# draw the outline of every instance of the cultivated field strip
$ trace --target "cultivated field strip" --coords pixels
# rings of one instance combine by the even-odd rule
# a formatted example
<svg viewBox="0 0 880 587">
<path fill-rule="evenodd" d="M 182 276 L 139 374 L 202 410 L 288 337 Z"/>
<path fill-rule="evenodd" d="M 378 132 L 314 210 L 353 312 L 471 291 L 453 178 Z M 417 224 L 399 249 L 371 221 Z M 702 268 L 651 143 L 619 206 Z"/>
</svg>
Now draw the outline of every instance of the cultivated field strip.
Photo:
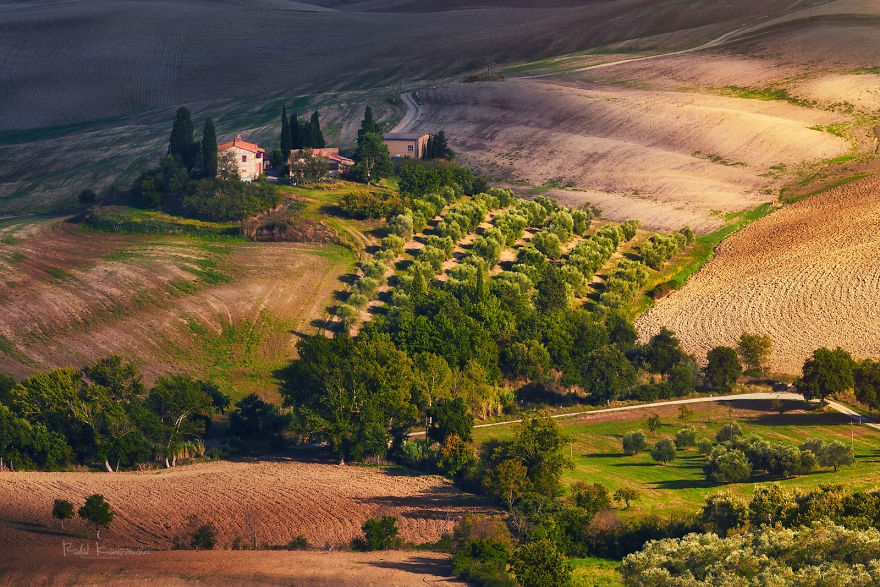
<svg viewBox="0 0 880 587">
<path fill-rule="evenodd" d="M 774 349 L 770 361 L 771 370 L 798 374 L 804 361 L 815 348 L 842 346 L 859 359 L 880 356 L 880 314 L 877 310 L 877 301 L 880 297 L 880 266 L 877 253 L 880 243 L 880 178 L 869 178 L 824 192 L 783 209 L 748 226 L 721 244 L 714 258 L 680 290 L 664 298 L 637 321 L 636 326 L 644 339 L 664 326 L 675 331 L 685 348 L 702 359 L 708 349 L 721 344 L 733 346 L 742 332 L 770 334 Z"/>
<path fill-rule="evenodd" d="M 415 542 L 437 541 L 464 512 L 489 512 L 480 499 L 459 492 L 446 480 L 437 476 L 412 475 L 376 468 L 311 463 L 281 459 L 246 463 L 214 462 L 153 471 L 109 473 L 0 473 L 0 488 L 7 504 L 0 522 L 0 546 L 54 544 L 58 538 L 50 533 L 29 531 L 34 524 L 55 530 L 57 523 L 50 515 L 54 498 L 79 503 L 92 493 L 102 493 L 115 511 L 114 521 L 101 538 L 113 542 L 159 549 L 170 549 L 173 538 L 184 533 L 189 515 L 217 525 L 219 546 L 228 548 L 237 536 L 249 544 L 282 545 L 301 534 L 317 547 L 338 546 L 362 534 L 361 525 L 369 518 L 384 515 L 397 515 L 402 539 Z M 72 527 L 81 527 L 75 520 L 67 524 Z"/>
</svg>

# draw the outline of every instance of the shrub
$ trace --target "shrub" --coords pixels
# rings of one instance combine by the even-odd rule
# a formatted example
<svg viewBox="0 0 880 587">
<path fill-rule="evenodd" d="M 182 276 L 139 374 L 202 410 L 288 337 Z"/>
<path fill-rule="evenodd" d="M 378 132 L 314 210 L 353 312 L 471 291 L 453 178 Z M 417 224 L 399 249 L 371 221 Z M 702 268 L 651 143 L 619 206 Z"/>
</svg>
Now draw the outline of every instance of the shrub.
<svg viewBox="0 0 880 587">
<path fill-rule="evenodd" d="M 749 509 L 745 502 L 725 491 L 721 491 L 706 497 L 705 503 L 698 515 L 698 519 L 706 532 L 714 532 L 722 537 L 726 536 L 729 530 L 742 526 L 749 518 Z"/>
<path fill-rule="evenodd" d="M 731 483 L 747 481 L 751 477 L 752 466 L 743 452 L 737 449 L 729 450 L 723 447 L 715 447 L 712 451 L 707 462 L 703 468 L 706 479 L 718 483 Z"/>
<path fill-rule="evenodd" d="M 216 539 L 217 531 L 215 526 L 212 522 L 207 522 L 197 527 L 193 532 L 191 536 L 190 545 L 191 548 L 197 550 L 213 550 L 216 544 Z"/>
<path fill-rule="evenodd" d="M 571 486 L 569 499 L 574 505 L 587 511 L 591 516 L 601 509 L 608 509 L 611 505 L 611 501 L 608 490 L 605 486 L 599 483 L 594 483 L 588 484 L 582 481 L 578 481 Z"/>
<path fill-rule="evenodd" d="M 697 440 L 696 446 L 698 453 L 702 455 L 708 455 L 712 452 L 714 445 L 710 439 L 706 438 L 701 438 Z"/>
<path fill-rule="evenodd" d="M 569 585 L 571 578 L 572 567 L 562 552 L 559 551 L 555 543 L 548 539 L 542 539 L 521 546 L 514 552 L 511 565 L 518 583 L 524 587 L 561 587 Z"/>
<path fill-rule="evenodd" d="M 632 431 L 625 434 L 622 440 L 623 450 L 626 455 L 633 455 L 645 450 L 646 446 L 645 435 L 639 431 Z"/>
<path fill-rule="evenodd" d="M 365 536 L 358 545 L 362 550 L 371 551 L 392 549 L 400 540 L 397 538 L 398 530 L 396 517 L 388 515 L 380 518 L 373 518 L 366 521 L 361 528 Z"/>
<path fill-rule="evenodd" d="M 730 423 L 724 425 L 716 434 L 716 442 L 726 442 L 737 436 L 742 436 L 742 431 L 737 423 Z"/>
</svg>

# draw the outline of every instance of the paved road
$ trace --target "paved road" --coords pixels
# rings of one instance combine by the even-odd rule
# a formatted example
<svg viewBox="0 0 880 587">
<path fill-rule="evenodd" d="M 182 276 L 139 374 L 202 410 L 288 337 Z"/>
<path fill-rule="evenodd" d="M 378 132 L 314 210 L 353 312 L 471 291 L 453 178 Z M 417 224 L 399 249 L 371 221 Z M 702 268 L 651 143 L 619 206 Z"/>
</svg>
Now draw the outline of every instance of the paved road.
<svg viewBox="0 0 880 587">
<path fill-rule="evenodd" d="M 714 402 L 785 399 L 803 401 L 803 395 L 789 392 L 757 392 L 751 393 L 682 399 L 586 411 L 573 412 L 553 415 L 552 418 L 569 418 L 584 415 L 596 415 L 653 408 L 666 406 Z M 827 401 L 830 407 L 840 413 L 847 415 L 865 425 L 880 431 L 880 424 L 874 423 L 869 419 L 848 407 L 833 401 Z M 508 425 L 521 422 L 521 419 L 507 421 L 475 425 L 474 428 L 483 428 Z M 420 436 L 425 432 L 414 432 L 409 436 Z"/>
<path fill-rule="evenodd" d="M 401 97 L 406 107 L 406 113 L 400 121 L 390 132 L 393 133 L 401 133 L 406 132 L 418 121 L 421 116 L 421 110 L 413 95 L 413 91 L 401 94 Z"/>
</svg>

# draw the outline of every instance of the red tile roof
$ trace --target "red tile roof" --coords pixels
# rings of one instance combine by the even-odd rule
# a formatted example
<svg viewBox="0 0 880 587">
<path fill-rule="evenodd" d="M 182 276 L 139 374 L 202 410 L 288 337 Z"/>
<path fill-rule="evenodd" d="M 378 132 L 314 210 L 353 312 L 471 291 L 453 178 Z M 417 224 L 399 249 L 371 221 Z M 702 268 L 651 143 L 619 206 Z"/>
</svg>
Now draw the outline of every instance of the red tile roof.
<svg viewBox="0 0 880 587">
<path fill-rule="evenodd" d="M 218 151 L 226 150 L 234 147 L 254 153 L 263 152 L 265 151 L 257 145 L 242 140 L 241 135 L 237 135 L 235 140 L 224 143 L 218 145 Z"/>
</svg>

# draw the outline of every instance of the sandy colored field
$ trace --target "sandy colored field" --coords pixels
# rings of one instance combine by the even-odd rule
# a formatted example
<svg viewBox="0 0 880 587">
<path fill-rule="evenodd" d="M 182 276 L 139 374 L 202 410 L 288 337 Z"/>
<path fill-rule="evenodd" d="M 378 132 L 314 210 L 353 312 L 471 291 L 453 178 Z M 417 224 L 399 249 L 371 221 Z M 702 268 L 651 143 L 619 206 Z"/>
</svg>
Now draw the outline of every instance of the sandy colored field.
<svg viewBox="0 0 880 587">
<path fill-rule="evenodd" d="M 880 292 L 880 268 L 877 263 L 877 252 L 880 245 L 880 177 L 873 177 L 831 190 L 782 209 L 748 226 L 721 244 L 714 258 L 681 289 L 664 298 L 637 321 L 636 326 L 644 339 L 665 326 L 675 331 L 685 348 L 704 359 L 707 350 L 718 345 L 733 345 L 743 331 L 771 335 L 774 350 L 770 362 L 773 371 L 798 374 L 804 361 L 818 346 L 841 346 L 860 358 L 880 356 L 880 327 L 876 307 Z"/>
<path fill-rule="evenodd" d="M 152 471 L 109 473 L 65 473 L 0 472 L 0 483 L 5 505 L 0 517 L 0 546 L 54 546 L 62 541 L 81 536 L 95 538 L 81 519 L 68 522 L 64 532 L 50 514 L 54 498 L 81 504 L 89 494 L 102 493 L 116 514 L 110 528 L 101 532 L 101 540 L 110 546 L 170 550 L 174 537 L 186 534 L 187 516 L 196 514 L 202 522 L 213 522 L 218 530 L 218 548 L 230 548 L 235 538 L 260 545 L 283 545 L 301 534 L 319 549 L 342 545 L 363 534 L 360 526 L 369 518 L 385 515 L 396 515 L 402 539 L 416 543 L 437 541 L 467 511 L 489 512 L 486 502 L 456 489 L 442 477 L 410 474 L 404 470 L 306 462 L 282 458 L 272 460 L 205 463 Z"/>
<path fill-rule="evenodd" d="M 772 166 L 790 166 L 837 156 L 848 151 L 849 143 L 839 137 L 808 128 L 847 120 L 843 115 L 797 107 L 787 103 L 746 100 L 722 96 L 670 91 L 649 91 L 609 86 L 526 80 L 510 80 L 505 82 L 455 85 L 419 92 L 423 105 L 420 128 L 445 128 L 466 160 L 488 175 L 539 186 L 552 180 L 571 189 L 550 192 L 568 205 L 590 201 L 603 209 L 603 216 L 616 220 L 638 217 L 651 229 L 676 230 L 686 224 L 702 233 L 724 224 L 721 214 L 737 211 L 769 201 L 776 183 L 766 176 Z"/>
<path fill-rule="evenodd" d="M 338 278 L 351 266 L 352 254 L 338 248 L 284 243 L 249 243 L 168 237 L 124 236 L 84 233 L 75 225 L 59 222 L 16 225 L 1 230 L 5 244 L 0 244 L 0 339 L 0 369 L 21 376 L 43 369 L 69 365 L 79 366 L 114 352 L 137 361 L 150 379 L 169 370 L 187 370 L 200 376 L 214 376 L 228 385 L 264 385 L 273 365 L 280 366 L 294 355 L 297 336 L 315 331 L 310 322 L 321 317 L 333 291 L 341 285 Z"/>
<path fill-rule="evenodd" d="M 132 554 L 124 553 L 115 558 L 99 559 L 64 556 L 60 541 L 55 547 L 21 548 L 6 548 L 0 560 L 0 582 L 11 585 L 69 584 L 82 585 L 106 585 L 110 576 L 114 586 L 154 585 L 171 586 L 201 584 L 238 586 L 271 585 L 318 587 L 335 587 L 339 585 L 406 587 L 416 584 L 435 583 L 456 587 L 466 585 L 451 578 L 452 566 L 448 556 L 429 552 L 411 552 L 389 551 L 370 553 L 342 552 L 313 552 L 169 551 Z M 80 548 L 80 543 L 74 542 L 71 548 Z M 92 554 L 96 550 L 92 542 Z"/>
</svg>

